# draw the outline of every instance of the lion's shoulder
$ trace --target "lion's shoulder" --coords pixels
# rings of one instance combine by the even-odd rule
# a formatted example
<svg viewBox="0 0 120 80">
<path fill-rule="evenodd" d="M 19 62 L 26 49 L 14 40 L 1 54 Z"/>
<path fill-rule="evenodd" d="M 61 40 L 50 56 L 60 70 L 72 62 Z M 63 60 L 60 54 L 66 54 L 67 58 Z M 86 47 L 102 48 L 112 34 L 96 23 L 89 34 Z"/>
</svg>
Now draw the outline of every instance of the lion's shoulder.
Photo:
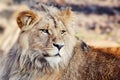
<svg viewBox="0 0 120 80">
<path fill-rule="evenodd" d="M 119 46 L 115 47 L 101 47 L 88 45 L 88 44 L 82 41 L 80 43 L 79 41 L 76 45 L 74 50 L 76 51 L 74 52 L 81 52 L 82 50 L 83 53 L 87 53 L 85 52 L 89 53 L 93 53 L 93 52 L 107 54 L 111 54 L 115 56 L 120 56 L 120 47 Z"/>
</svg>

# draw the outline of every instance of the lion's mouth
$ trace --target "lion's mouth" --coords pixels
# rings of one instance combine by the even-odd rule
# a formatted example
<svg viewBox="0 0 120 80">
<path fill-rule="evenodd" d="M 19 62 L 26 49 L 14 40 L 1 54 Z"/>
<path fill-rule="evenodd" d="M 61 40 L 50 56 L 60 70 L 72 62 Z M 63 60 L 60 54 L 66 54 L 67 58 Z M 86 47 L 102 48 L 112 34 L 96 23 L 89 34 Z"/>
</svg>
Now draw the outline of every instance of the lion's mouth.
<svg viewBox="0 0 120 80">
<path fill-rule="evenodd" d="M 61 57 L 62 56 L 58 53 L 53 56 L 57 56 Z"/>
<path fill-rule="evenodd" d="M 58 51 L 58 53 L 54 55 L 45 54 L 42 56 L 47 57 L 53 57 L 57 56 L 61 57 L 60 53 Z"/>
</svg>

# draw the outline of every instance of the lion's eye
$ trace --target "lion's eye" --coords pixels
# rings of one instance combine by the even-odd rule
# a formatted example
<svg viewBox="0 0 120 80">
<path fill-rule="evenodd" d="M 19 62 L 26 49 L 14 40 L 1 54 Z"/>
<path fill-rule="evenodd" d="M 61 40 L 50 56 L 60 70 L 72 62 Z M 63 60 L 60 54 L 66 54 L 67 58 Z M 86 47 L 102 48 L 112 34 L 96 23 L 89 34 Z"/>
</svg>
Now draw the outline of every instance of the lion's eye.
<svg viewBox="0 0 120 80">
<path fill-rule="evenodd" d="M 38 29 L 41 31 L 45 33 L 49 34 L 48 29 Z"/>
<path fill-rule="evenodd" d="M 67 31 L 63 30 L 62 29 L 61 34 L 63 34 Z"/>
</svg>

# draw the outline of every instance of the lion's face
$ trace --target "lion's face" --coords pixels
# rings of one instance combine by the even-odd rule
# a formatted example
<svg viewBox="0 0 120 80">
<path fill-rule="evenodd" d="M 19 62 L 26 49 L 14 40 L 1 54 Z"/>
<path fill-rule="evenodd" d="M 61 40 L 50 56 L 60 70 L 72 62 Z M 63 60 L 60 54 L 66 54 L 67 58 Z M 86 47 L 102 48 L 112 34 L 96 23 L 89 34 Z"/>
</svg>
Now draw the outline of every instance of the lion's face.
<svg viewBox="0 0 120 80">
<path fill-rule="evenodd" d="M 47 19 L 48 21 L 47 22 L 45 21 L 44 20 L 39 23 L 35 26 L 33 30 L 31 30 L 30 38 L 30 42 L 29 44 L 31 48 L 36 48 L 40 49 L 39 48 L 45 51 L 47 53 L 42 54 L 46 57 L 53 57 L 57 56 L 61 57 L 62 56 L 62 52 L 65 46 L 65 44 L 66 36 L 68 35 L 67 30 L 64 25 L 61 21 L 57 22 L 59 21 L 54 21 L 54 19 L 52 19 L 49 17 Z M 43 24 L 41 26 L 41 23 L 45 23 Z M 46 17 L 45 18 L 46 20 Z"/>
<path fill-rule="evenodd" d="M 26 11 L 20 12 L 18 16 L 17 21 L 18 24 L 21 29 L 21 33 L 19 38 L 19 42 L 22 49 L 22 57 L 26 55 L 29 55 L 30 58 L 34 58 L 32 57 L 36 58 L 36 55 L 45 60 L 46 60 L 47 64 L 48 62 L 50 66 L 54 68 L 54 67 L 58 67 L 61 62 L 62 65 L 60 66 L 64 66 L 68 64 L 67 63 L 72 54 L 72 51 L 75 44 L 75 40 L 74 33 L 70 24 L 71 24 L 70 21 L 69 21 L 72 14 L 70 10 L 69 9 L 62 11 L 57 11 L 59 12 L 54 14 L 46 13 L 35 13 L 32 11 Z M 37 64 L 39 63 L 39 59 L 37 62 L 38 62 Z M 32 59 L 31 60 L 32 63 Z"/>
</svg>

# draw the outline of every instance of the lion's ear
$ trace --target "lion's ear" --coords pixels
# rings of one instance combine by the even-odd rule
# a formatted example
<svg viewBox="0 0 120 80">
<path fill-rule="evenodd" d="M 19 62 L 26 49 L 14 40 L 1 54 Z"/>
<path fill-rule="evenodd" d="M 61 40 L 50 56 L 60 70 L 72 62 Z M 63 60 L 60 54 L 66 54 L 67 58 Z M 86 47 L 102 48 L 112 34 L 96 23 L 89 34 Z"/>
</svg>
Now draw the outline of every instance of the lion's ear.
<svg viewBox="0 0 120 80">
<path fill-rule="evenodd" d="M 72 12 L 70 7 L 69 7 L 64 10 L 62 10 L 60 14 L 62 19 L 64 22 L 68 21 L 72 18 L 73 12 Z"/>
<path fill-rule="evenodd" d="M 30 10 L 26 10 L 28 11 L 23 11 L 18 13 L 17 19 L 17 23 L 20 29 L 23 30 L 28 30 L 32 28 L 36 23 L 37 21 L 38 23 L 39 17 L 36 15 L 38 14 L 36 14 L 32 11 Z"/>
<path fill-rule="evenodd" d="M 71 8 L 70 7 L 66 8 L 66 9 L 62 11 L 64 16 L 66 17 L 70 17 L 72 14 Z"/>
</svg>

